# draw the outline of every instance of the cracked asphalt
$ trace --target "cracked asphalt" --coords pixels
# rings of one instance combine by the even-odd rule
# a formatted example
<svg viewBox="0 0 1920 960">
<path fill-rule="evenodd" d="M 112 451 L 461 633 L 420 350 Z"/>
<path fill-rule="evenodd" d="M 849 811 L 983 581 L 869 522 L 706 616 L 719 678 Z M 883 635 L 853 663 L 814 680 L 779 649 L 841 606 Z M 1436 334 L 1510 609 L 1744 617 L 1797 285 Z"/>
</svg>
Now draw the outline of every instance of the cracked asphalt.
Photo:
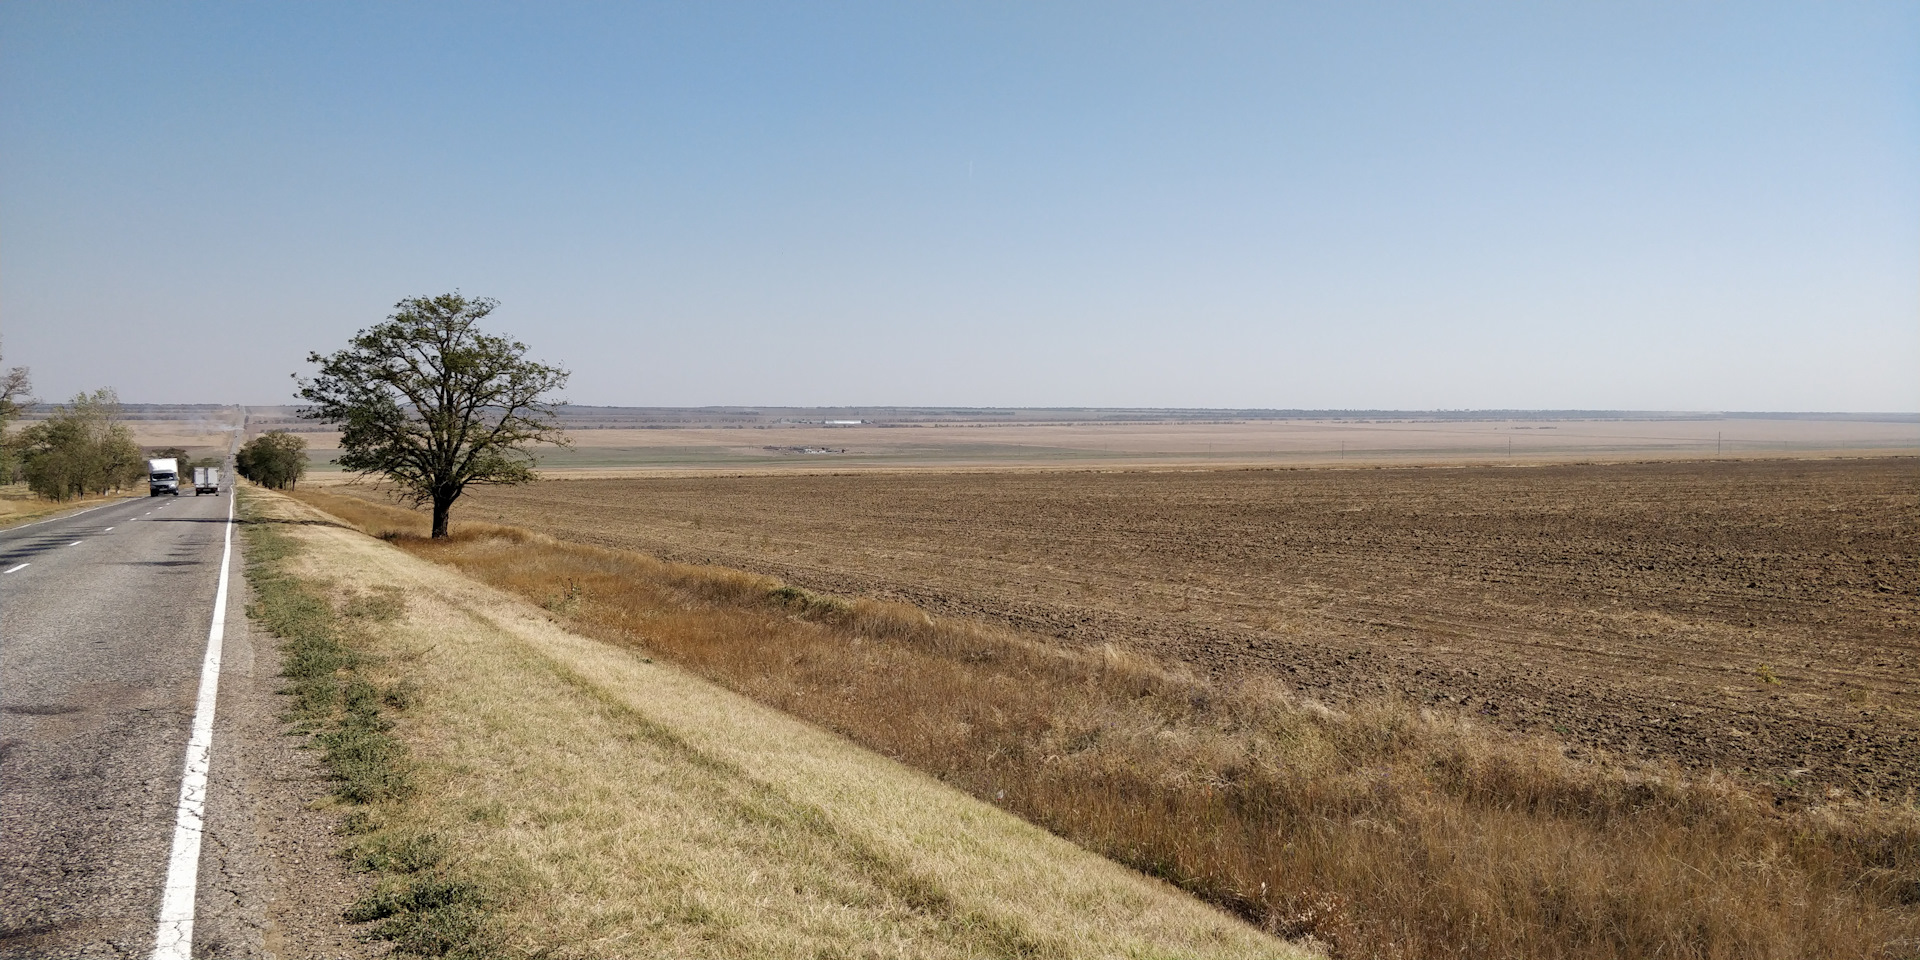
<svg viewBox="0 0 1920 960">
<path fill-rule="evenodd" d="M 145 957 L 153 950 L 184 762 L 218 576 L 229 495 L 133 499 L 0 533 L 0 851 L 0 958 Z M 310 807 L 326 789 L 313 761 L 278 721 L 278 660 L 271 643 L 255 635 L 246 618 L 241 538 L 236 534 L 193 933 L 193 957 L 364 956 L 375 953 L 338 919 L 358 887 L 337 860 L 330 821 Z"/>
</svg>

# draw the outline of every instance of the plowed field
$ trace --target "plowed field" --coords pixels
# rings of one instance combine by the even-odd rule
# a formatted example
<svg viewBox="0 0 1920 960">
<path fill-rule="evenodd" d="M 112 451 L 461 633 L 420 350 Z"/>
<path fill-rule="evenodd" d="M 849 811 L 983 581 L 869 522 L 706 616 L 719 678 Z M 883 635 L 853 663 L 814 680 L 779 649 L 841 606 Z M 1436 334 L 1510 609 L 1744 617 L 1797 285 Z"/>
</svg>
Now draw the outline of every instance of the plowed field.
<svg viewBox="0 0 1920 960">
<path fill-rule="evenodd" d="M 764 572 L 815 590 L 908 600 L 941 614 L 998 620 L 1076 644 L 1121 644 L 1221 677 L 1267 672 L 1330 701 L 1384 693 L 1476 713 L 1503 727 L 1559 732 L 1579 750 L 1592 748 L 1736 770 L 1803 791 L 1835 787 L 1889 797 L 1920 787 L 1920 463 L 1910 457 L 1852 460 L 1218 472 L 890 473 L 558 481 L 469 495 L 455 516 L 526 525 L 564 538 Z"/>
</svg>

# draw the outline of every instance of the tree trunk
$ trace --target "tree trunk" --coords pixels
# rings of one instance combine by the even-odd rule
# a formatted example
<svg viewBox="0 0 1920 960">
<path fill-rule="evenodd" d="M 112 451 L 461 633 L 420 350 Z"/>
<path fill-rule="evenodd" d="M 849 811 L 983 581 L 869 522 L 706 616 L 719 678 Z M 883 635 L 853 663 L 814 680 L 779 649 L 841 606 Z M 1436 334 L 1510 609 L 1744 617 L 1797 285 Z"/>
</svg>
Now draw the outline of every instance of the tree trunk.
<svg viewBox="0 0 1920 960">
<path fill-rule="evenodd" d="M 431 537 L 435 539 L 445 538 L 449 536 L 449 518 L 450 508 L 456 494 L 452 494 L 436 492 L 433 498 L 433 516 Z"/>
</svg>

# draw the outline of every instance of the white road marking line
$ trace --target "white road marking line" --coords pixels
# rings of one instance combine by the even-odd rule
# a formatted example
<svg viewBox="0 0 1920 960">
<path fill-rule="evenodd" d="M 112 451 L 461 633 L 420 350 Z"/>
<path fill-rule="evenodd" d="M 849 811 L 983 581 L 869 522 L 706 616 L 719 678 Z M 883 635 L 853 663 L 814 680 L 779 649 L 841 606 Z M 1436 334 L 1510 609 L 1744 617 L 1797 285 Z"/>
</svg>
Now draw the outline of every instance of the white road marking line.
<svg viewBox="0 0 1920 960">
<path fill-rule="evenodd" d="M 71 546 L 76 546 L 80 545 L 83 541 L 75 541 L 68 545 Z"/>
<path fill-rule="evenodd" d="M 111 530 L 115 528 L 110 526 L 111 527 L 104 528 L 103 532 L 111 532 Z"/>
<path fill-rule="evenodd" d="M 23 562 L 15 566 L 4 571 L 4 573 L 10 574 L 11 573 L 16 572 L 30 565 L 30 562 Z"/>
<path fill-rule="evenodd" d="M 228 591 L 233 522 L 233 503 L 230 499 L 223 552 L 207 648 L 203 664 L 197 703 L 187 753 L 172 845 L 152 960 L 191 960 L 192 932 L 197 891 L 197 870 L 204 825 L 204 814 Z"/>
</svg>

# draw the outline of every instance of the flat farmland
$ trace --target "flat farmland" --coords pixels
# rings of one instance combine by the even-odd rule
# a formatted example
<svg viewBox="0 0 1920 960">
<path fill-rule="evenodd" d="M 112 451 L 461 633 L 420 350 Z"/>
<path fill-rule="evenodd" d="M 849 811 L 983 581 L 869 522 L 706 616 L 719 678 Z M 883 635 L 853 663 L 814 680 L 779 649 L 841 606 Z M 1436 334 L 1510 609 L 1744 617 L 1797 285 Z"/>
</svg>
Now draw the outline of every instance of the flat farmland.
<svg viewBox="0 0 1920 960">
<path fill-rule="evenodd" d="M 1911 415 L 1627 415 L 1576 417 L 1419 414 L 1234 417 L 1230 411 L 1188 412 L 1193 416 L 1172 418 L 1164 411 L 1003 411 L 1004 417 L 983 420 L 976 411 L 853 411 L 862 420 L 822 421 L 819 416 L 792 418 L 759 411 L 644 411 L 591 408 L 562 415 L 573 446 L 537 450 L 543 472 L 577 478 L 711 473 L 881 470 L 1207 468 L 1387 465 L 1527 464 L 1662 459 L 1863 456 L 1909 454 L 1920 447 L 1920 420 Z M 339 436 L 284 412 L 249 414 L 250 432 L 292 426 L 308 439 L 315 473 L 332 474 Z"/>
<path fill-rule="evenodd" d="M 1747 772 L 1778 785 L 1898 796 L 1920 782 L 1920 464 L 1910 458 L 1542 466 L 1160 472 L 878 473 L 556 481 L 471 495 L 463 517 L 517 524 L 573 540 L 767 573 L 812 590 L 910 601 L 938 614 L 999 621 L 1077 646 L 1113 643 L 1223 679 L 1266 673 L 1331 702 L 1382 694 L 1469 712 L 1499 726 L 1566 736 L 1576 752 L 1593 749 Z"/>
</svg>

